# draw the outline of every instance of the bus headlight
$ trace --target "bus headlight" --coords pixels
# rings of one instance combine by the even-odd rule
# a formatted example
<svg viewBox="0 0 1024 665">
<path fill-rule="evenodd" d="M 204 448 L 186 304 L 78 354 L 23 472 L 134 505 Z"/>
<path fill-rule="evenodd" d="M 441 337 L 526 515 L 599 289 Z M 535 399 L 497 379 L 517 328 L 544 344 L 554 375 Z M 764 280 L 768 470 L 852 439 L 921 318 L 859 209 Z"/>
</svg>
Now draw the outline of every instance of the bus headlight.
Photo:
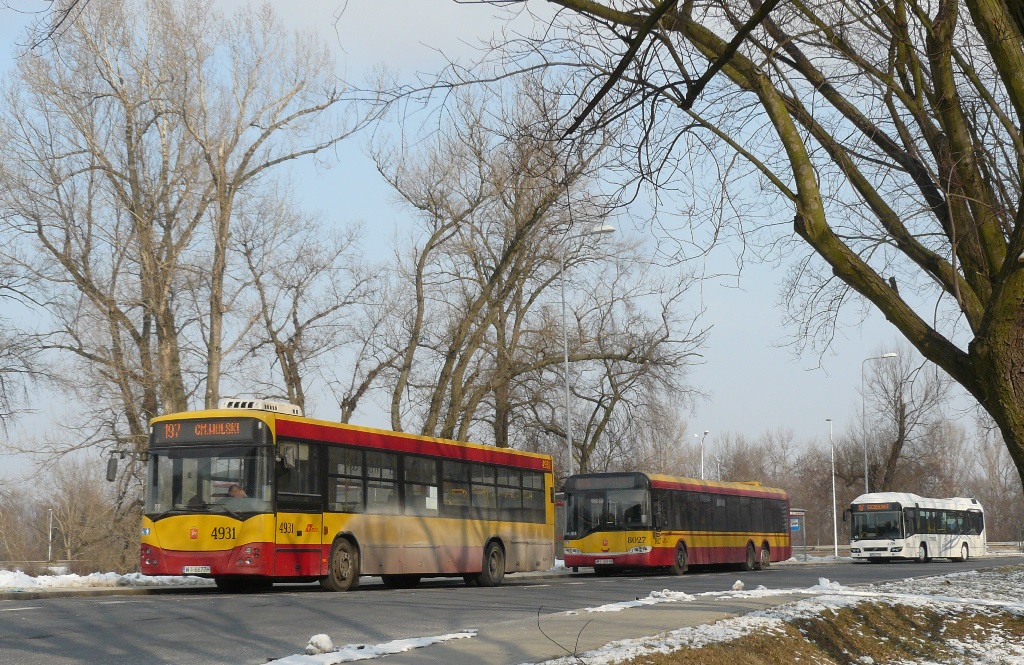
<svg viewBox="0 0 1024 665">
<path fill-rule="evenodd" d="M 861 549 L 859 548 L 852 548 L 851 546 L 850 550 L 852 554 L 857 554 L 861 553 Z"/>
<path fill-rule="evenodd" d="M 566 547 L 564 550 L 564 554 L 578 555 L 582 554 L 582 550 L 578 548 Z"/>
<path fill-rule="evenodd" d="M 652 546 L 637 546 L 628 550 L 627 554 L 644 554 L 648 553 L 652 550 Z"/>
<path fill-rule="evenodd" d="M 903 546 L 899 546 L 897 547 L 891 547 L 890 546 L 889 551 L 894 553 L 903 551 Z"/>
</svg>

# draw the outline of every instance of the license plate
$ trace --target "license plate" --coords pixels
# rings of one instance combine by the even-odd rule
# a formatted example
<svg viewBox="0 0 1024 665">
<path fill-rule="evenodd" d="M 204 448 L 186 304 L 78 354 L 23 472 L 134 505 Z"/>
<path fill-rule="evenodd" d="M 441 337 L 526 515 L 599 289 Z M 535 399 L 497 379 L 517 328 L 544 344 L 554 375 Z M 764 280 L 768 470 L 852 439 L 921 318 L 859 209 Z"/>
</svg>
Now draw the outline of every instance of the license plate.
<svg viewBox="0 0 1024 665">
<path fill-rule="evenodd" d="M 211 567 L 207 565 L 208 566 L 183 566 L 182 571 L 183 574 L 209 574 L 211 571 Z"/>
<path fill-rule="evenodd" d="M 597 565 L 609 565 L 614 563 L 614 559 L 608 558 L 604 558 L 606 559 L 597 559 L 593 562 Z"/>
<path fill-rule="evenodd" d="M 873 553 L 869 553 L 869 557 L 879 557 L 882 555 L 879 553 L 875 552 Z"/>
</svg>

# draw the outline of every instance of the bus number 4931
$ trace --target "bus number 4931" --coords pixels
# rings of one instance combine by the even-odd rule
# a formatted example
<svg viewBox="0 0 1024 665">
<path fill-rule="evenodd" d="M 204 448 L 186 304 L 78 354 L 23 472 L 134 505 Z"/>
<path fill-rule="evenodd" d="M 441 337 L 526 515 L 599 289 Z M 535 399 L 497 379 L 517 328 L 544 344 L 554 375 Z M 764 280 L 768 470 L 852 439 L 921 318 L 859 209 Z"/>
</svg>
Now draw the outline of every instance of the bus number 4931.
<svg viewBox="0 0 1024 665">
<path fill-rule="evenodd" d="M 215 527 L 211 533 L 211 537 L 216 540 L 225 539 L 229 539 L 234 540 L 236 537 L 236 527 Z"/>
</svg>

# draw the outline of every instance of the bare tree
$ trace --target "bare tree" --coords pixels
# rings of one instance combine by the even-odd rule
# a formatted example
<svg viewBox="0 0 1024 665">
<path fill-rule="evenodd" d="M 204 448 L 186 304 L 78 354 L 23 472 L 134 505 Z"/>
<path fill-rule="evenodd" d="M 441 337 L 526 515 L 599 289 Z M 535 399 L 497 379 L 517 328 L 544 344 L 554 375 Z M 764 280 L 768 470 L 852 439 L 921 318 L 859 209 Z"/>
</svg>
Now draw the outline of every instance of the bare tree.
<svg viewBox="0 0 1024 665">
<path fill-rule="evenodd" d="M 180 46 L 182 56 L 194 59 L 195 79 L 187 86 L 180 111 L 188 136 L 201 153 L 206 186 L 204 203 L 209 203 L 211 223 L 209 260 L 203 273 L 209 276 L 205 406 L 215 406 L 219 396 L 223 349 L 225 305 L 224 285 L 236 198 L 253 182 L 282 163 L 323 152 L 343 140 L 362 125 L 362 120 L 347 114 L 354 107 L 343 103 L 343 91 L 334 72 L 335 61 L 327 45 L 310 32 L 295 36 L 286 31 L 269 3 L 236 13 L 231 20 L 217 25 L 213 34 L 191 30 L 183 35 L 188 41 Z"/>
<path fill-rule="evenodd" d="M 408 262 L 398 258 L 401 265 L 409 265 L 401 279 L 412 284 L 406 308 L 410 313 L 394 346 L 400 354 L 391 391 L 392 428 L 402 429 L 405 408 L 421 408 L 422 433 L 445 436 L 465 435 L 486 392 L 471 390 L 465 379 L 478 380 L 487 363 L 499 362 L 498 372 L 508 376 L 509 346 L 517 345 L 527 313 L 553 278 L 549 262 L 558 246 L 550 237 L 564 235 L 571 222 L 565 207 L 580 196 L 597 151 L 576 155 L 561 154 L 545 133 L 541 112 L 544 101 L 523 91 L 499 113 L 508 123 L 493 128 L 487 122 L 492 100 L 460 99 L 456 106 L 456 117 L 418 162 L 393 156 L 412 153 L 384 148 L 376 154 L 380 170 L 405 203 L 418 213 L 424 231 Z M 436 354 L 438 365 L 421 378 L 413 374 L 416 353 Z M 412 386 L 427 387 L 418 404 L 402 403 Z M 491 350 L 496 337 L 503 339 L 504 350 L 496 354 L 480 353 L 485 345 Z M 537 271 L 546 261 L 549 268 L 543 276 Z M 499 414 L 496 427 L 502 429 L 505 416 Z M 500 396 L 497 410 L 505 412 Z"/>
<path fill-rule="evenodd" d="M 861 434 L 861 452 L 867 445 L 869 486 L 876 491 L 893 491 L 904 486 L 896 479 L 907 480 L 914 475 L 908 471 L 921 463 L 926 454 L 922 444 L 936 434 L 936 429 L 946 418 L 944 411 L 950 398 L 951 381 L 947 375 L 930 363 L 918 357 L 907 346 L 901 346 L 898 358 L 885 363 L 874 364 L 865 384 L 864 409 L 872 426 Z M 861 463 L 859 477 L 855 451 L 850 450 L 849 464 L 844 466 L 844 476 L 848 484 L 854 484 L 864 471 Z"/>
<path fill-rule="evenodd" d="M 563 388 L 562 326 L 554 296 L 562 278 L 570 282 L 566 333 L 573 367 L 574 450 L 583 470 L 601 439 L 619 440 L 629 407 L 639 408 L 658 391 L 686 400 L 685 368 L 704 338 L 681 313 L 680 301 L 690 282 L 688 274 L 657 274 L 646 251 L 630 240 L 603 245 L 583 232 L 605 219 L 612 205 L 595 191 L 605 144 L 598 140 L 580 151 L 565 152 L 555 140 L 551 123 L 558 100 L 527 81 L 502 102 L 500 96 L 462 97 L 452 109 L 453 118 L 419 159 L 408 158 L 410 151 L 381 148 L 378 166 L 406 204 L 417 213 L 423 229 L 401 274 L 408 284 L 407 316 L 392 345 L 399 357 L 388 377 L 393 428 L 399 429 L 411 419 L 424 434 L 456 438 L 477 438 L 519 447 L 546 440 L 546 433 L 565 439 Z"/>
<path fill-rule="evenodd" d="M 45 549 L 40 549 L 40 542 L 45 548 L 46 536 L 46 522 L 42 521 L 28 492 L 15 482 L 7 481 L 0 491 L 0 551 L 4 560 L 11 561 L 37 561 L 45 558 Z"/>
<path fill-rule="evenodd" d="M 25 54 L 4 91 L 5 104 L 0 113 L 0 145 L 8 157 L 0 166 L 0 202 L 3 212 L 4 258 L 34 286 L 26 297 L 45 306 L 52 323 L 47 347 L 63 353 L 66 374 L 87 394 L 85 425 L 73 440 L 138 452 L 145 446 L 148 420 L 157 413 L 187 409 L 198 395 L 207 403 L 218 395 L 224 349 L 224 316 L 240 316 L 229 308 L 237 292 L 225 296 L 226 252 L 237 197 L 255 192 L 262 176 L 290 160 L 320 152 L 348 135 L 359 122 L 347 120 L 330 58 L 314 37 L 288 35 L 269 9 L 244 8 L 229 22 L 203 1 L 107 0 L 89 5 L 46 50 Z M 243 314 L 232 330 L 243 335 L 249 323 Z"/>
<path fill-rule="evenodd" d="M 986 435 L 980 440 L 977 451 L 978 472 L 973 481 L 973 486 L 964 493 L 977 498 L 985 509 L 988 537 L 990 541 L 1019 541 L 1024 539 L 1024 490 L 1020 479 L 1003 443 L 998 440 L 998 431 L 993 427 L 989 427 Z"/>
<path fill-rule="evenodd" d="M 787 285 L 786 299 L 801 348 L 830 344 L 841 307 L 858 301 L 878 310 L 926 358 L 964 387 L 994 418 L 1020 475 L 1024 477 L 1024 211 L 1021 207 L 1024 99 L 1024 32 L 1016 3 L 945 0 L 895 3 L 817 2 L 789 5 L 765 15 L 765 3 L 728 1 L 679 2 L 553 0 L 564 9 L 538 39 L 508 45 L 529 48 L 536 58 L 525 62 L 568 69 L 566 92 L 579 100 L 564 122 L 583 140 L 612 119 L 629 127 L 620 144 L 633 155 L 633 179 L 657 184 L 662 200 L 694 198 L 690 229 L 669 230 L 683 257 L 693 245 L 735 239 L 742 255 L 798 249 L 805 253 Z M 508 58 L 509 67 L 523 67 L 523 52 Z M 792 219 L 790 234 L 781 225 Z"/>
<path fill-rule="evenodd" d="M 336 232 L 326 231 L 321 220 L 305 217 L 287 201 L 272 201 L 244 216 L 233 241 L 247 268 L 252 317 L 256 322 L 241 346 L 245 358 L 254 360 L 260 368 L 251 370 L 253 388 L 260 394 L 282 394 L 290 402 L 307 409 L 307 382 L 321 371 L 325 358 L 335 358 L 353 340 L 366 340 L 365 332 L 357 327 L 363 321 L 349 312 L 378 301 L 383 281 L 380 272 L 361 259 L 359 242 L 361 229 L 355 225 Z M 265 359 L 269 349 L 278 377 L 267 376 Z"/>
</svg>

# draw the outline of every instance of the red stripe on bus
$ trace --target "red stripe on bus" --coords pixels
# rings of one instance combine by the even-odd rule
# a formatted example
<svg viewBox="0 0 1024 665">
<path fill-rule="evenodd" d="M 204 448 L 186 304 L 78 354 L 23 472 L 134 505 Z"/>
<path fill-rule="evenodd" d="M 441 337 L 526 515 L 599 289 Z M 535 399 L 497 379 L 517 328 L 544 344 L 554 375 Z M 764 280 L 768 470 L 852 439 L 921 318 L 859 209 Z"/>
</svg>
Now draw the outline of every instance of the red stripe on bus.
<svg viewBox="0 0 1024 665">
<path fill-rule="evenodd" d="M 317 441 L 323 441 L 398 452 L 438 456 L 474 462 L 497 464 L 546 471 L 552 470 L 550 458 L 519 454 L 515 451 L 495 448 L 481 448 L 393 433 L 322 425 L 278 418 L 276 428 L 278 436 L 292 437 Z"/>
<path fill-rule="evenodd" d="M 788 495 L 784 491 L 778 490 L 771 490 L 767 488 L 760 489 L 753 487 L 726 487 L 714 485 L 658 480 L 651 478 L 651 488 L 683 490 L 716 494 L 722 494 L 777 499 L 788 499 Z"/>
</svg>

